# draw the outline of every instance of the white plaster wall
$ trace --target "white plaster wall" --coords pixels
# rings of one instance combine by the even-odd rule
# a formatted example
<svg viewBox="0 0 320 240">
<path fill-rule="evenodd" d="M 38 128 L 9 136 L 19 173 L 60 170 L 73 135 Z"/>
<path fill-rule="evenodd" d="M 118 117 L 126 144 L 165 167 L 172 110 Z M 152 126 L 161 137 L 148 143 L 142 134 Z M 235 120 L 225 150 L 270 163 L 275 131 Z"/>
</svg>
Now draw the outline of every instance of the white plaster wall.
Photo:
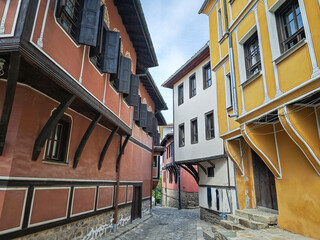
<svg viewBox="0 0 320 240">
<path fill-rule="evenodd" d="M 234 166 L 231 160 L 228 157 L 228 160 L 224 159 L 218 159 L 211 161 L 211 162 L 215 164 L 214 173 L 214 177 L 208 177 L 201 168 L 197 168 L 199 169 L 199 179 L 200 177 L 199 185 L 223 186 L 229 186 L 229 184 L 234 187 L 235 185 L 234 170 Z M 203 162 L 200 164 L 206 168 L 211 167 L 211 165 L 207 162 Z M 229 182 L 228 179 L 228 167 L 227 160 L 229 163 Z"/>
<path fill-rule="evenodd" d="M 199 187 L 199 206 L 205 208 L 209 209 L 223 213 L 234 213 L 236 208 L 237 208 L 236 197 L 236 193 L 234 189 L 214 188 L 213 187 Z M 208 193 L 208 188 L 212 189 L 211 190 L 212 201 L 211 202 L 211 208 L 208 203 L 207 191 Z M 218 192 L 219 209 L 216 207 L 218 206 L 217 201 L 217 193 Z"/>
<path fill-rule="evenodd" d="M 215 84 L 214 74 L 212 74 L 212 85 L 208 88 L 204 90 L 203 87 L 203 66 L 209 62 L 209 58 L 202 62 L 197 68 L 193 70 L 181 80 L 174 85 L 174 137 L 175 141 L 174 145 L 175 149 L 175 162 L 189 160 L 224 154 L 223 145 L 223 140 L 219 138 L 219 134 L 217 112 L 216 85 Z M 214 110 L 215 139 L 206 140 L 205 131 L 205 113 L 211 111 Z M 198 123 L 198 144 L 191 144 L 190 120 L 197 117 Z M 196 75 L 196 84 L 197 92 L 196 96 L 189 98 L 189 77 L 195 73 Z M 179 126 L 179 125 L 184 123 L 185 131 L 185 147 L 179 147 L 179 132 L 178 134 Z M 184 103 L 178 106 L 178 86 L 183 82 L 184 88 Z"/>
</svg>

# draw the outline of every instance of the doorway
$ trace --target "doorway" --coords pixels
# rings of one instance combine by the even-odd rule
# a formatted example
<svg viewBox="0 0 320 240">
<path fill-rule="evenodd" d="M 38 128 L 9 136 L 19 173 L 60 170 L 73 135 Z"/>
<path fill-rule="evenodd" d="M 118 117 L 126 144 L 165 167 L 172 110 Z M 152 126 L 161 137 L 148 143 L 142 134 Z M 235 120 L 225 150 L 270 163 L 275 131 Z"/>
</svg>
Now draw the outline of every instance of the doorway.
<svg viewBox="0 0 320 240">
<path fill-rule="evenodd" d="M 252 160 L 254 176 L 254 181 L 256 197 L 256 205 L 259 206 L 268 208 L 276 210 L 278 210 L 276 190 L 275 179 L 273 174 L 255 151 L 251 150 L 252 156 Z"/>
<path fill-rule="evenodd" d="M 134 186 L 133 198 L 132 207 L 131 216 L 131 220 L 138 219 L 136 218 L 141 218 L 141 214 L 142 200 L 142 190 L 141 186 Z"/>
</svg>

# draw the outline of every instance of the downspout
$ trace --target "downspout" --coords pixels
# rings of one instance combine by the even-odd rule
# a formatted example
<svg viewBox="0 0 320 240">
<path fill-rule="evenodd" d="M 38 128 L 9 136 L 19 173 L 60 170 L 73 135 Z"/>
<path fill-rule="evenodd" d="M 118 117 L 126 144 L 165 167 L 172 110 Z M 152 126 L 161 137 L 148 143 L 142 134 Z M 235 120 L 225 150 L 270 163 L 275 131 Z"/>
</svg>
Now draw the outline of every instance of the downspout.
<svg viewBox="0 0 320 240">
<path fill-rule="evenodd" d="M 115 207 L 113 223 L 113 232 L 116 232 L 117 230 L 117 223 L 118 207 L 118 202 L 119 194 L 118 196 L 120 184 L 120 165 L 118 170 L 117 168 L 116 171 L 116 186 L 115 203 Z M 122 136 L 120 136 L 119 143 L 119 154 L 121 154 L 122 138 Z"/>
<path fill-rule="evenodd" d="M 233 114 L 229 115 L 229 117 L 238 117 L 238 105 L 236 87 L 235 75 L 234 62 L 233 50 L 232 41 L 232 34 L 230 34 L 228 26 L 228 20 L 227 9 L 227 5 L 226 0 L 223 0 L 224 8 L 225 25 L 226 33 L 228 37 L 229 45 L 229 57 L 230 61 L 231 79 L 232 90 L 233 110 Z"/>
<path fill-rule="evenodd" d="M 152 147 L 151 162 L 151 177 L 150 182 L 151 180 L 150 187 L 150 215 L 152 212 L 152 198 L 153 182 L 153 164 L 154 148 L 154 138 L 152 138 Z M 155 205 L 156 203 L 156 194 L 155 196 Z"/>
</svg>

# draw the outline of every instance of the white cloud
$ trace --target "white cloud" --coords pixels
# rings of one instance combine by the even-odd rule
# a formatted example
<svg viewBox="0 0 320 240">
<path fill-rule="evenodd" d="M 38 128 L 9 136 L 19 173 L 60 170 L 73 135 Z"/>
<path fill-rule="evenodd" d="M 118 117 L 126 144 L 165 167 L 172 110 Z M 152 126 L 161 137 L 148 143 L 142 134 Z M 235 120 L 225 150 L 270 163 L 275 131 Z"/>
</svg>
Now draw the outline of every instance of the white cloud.
<svg viewBox="0 0 320 240">
<path fill-rule="evenodd" d="M 163 112 L 163 113 L 168 123 L 173 122 L 172 94 L 172 90 L 163 88 L 160 85 L 166 80 L 202 47 L 209 39 L 209 34 L 208 19 L 206 15 L 199 15 L 198 12 L 203 2 L 202 0 L 141 0 L 142 5 L 158 60 L 160 67 L 150 68 L 150 71 L 162 94 L 170 110 Z"/>
</svg>

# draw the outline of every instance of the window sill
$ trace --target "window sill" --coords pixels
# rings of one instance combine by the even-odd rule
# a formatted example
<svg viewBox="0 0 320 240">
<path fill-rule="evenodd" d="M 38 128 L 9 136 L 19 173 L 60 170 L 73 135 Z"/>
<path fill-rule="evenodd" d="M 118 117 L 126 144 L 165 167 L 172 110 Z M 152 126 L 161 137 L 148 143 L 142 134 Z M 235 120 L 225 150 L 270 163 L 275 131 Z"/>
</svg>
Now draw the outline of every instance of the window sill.
<svg viewBox="0 0 320 240">
<path fill-rule="evenodd" d="M 233 106 L 229 106 L 225 109 L 228 111 L 233 110 Z"/>
<path fill-rule="evenodd" d="M 210 138 L 206 138 L 206 140 L 211 140 L 216 138 L 214 137 Z"/>
<path fill-rule="evenodd" d="M 294 46 L 283 53 L 277 58 L 273 61 L 277 64 L 278 64 L 284 60 L 292 54 L 298 50 L 306 44 L 307 44 L 307 42 L 304 38 L 304 40 L 302 40 L 295 45 Z"/>
<path fill-rule="evenodd" d="M 68 166 L 68 163 L 66 162 L 59 162 L 57 161 L 44 159 L 42 162 L 42 163 L 56 165 L 64 166 Z"/>
<path fill-rule="evenodd" d="M 191 144 L 198 144 L 198 141 L 194 142 L 191 142 Z"/>
<path fill-rule="evenodd" d="M 244 87 L 246 86 L 253 81 L 262 75 L 262 71 L 260 71 L 258 72 L 247 79 L 247 80 L 240 84 L 240 86 Z"/>
<path fill-rule="evenodd" d="M 225 32 L 218 42 L 219 42 L 220 45 L 225 39 L 227 39 L 228 34 Z"/>
</svg>

